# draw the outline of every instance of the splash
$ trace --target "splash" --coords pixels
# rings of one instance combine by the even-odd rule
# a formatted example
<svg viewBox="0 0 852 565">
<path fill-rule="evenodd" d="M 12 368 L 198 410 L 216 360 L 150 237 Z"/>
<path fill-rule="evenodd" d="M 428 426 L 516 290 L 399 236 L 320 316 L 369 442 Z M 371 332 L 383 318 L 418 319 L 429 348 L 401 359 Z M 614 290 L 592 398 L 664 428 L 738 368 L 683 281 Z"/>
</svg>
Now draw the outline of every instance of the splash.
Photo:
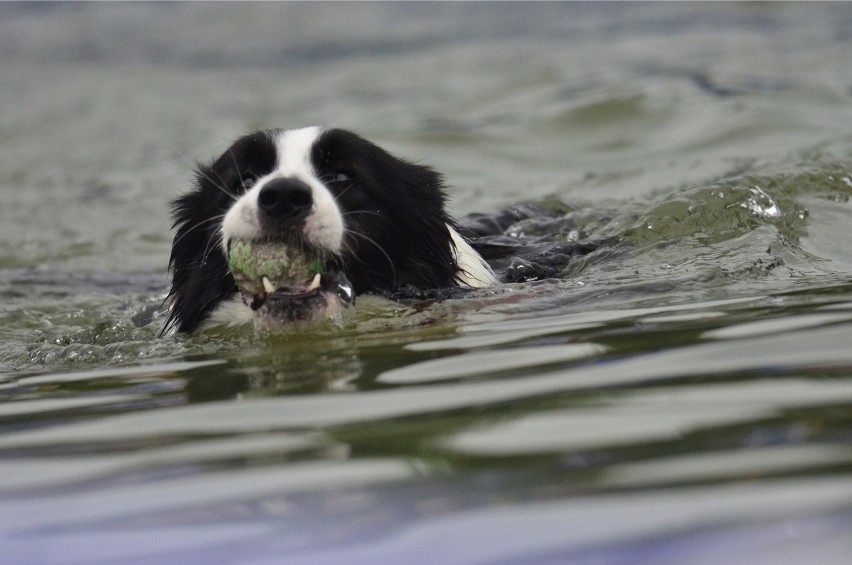
<svg viewBox="0 0 852 565">
<path fill-rule="evenodd" d="M 763 219 L 776 218 L 780 218 L 782 213 L 776 201 L 765 191 L 760 187 L 756 185 L 750 188 L 751 196 L 746 199 L 740 206 L 748 210 L 753 214 Z"/>
</svg>

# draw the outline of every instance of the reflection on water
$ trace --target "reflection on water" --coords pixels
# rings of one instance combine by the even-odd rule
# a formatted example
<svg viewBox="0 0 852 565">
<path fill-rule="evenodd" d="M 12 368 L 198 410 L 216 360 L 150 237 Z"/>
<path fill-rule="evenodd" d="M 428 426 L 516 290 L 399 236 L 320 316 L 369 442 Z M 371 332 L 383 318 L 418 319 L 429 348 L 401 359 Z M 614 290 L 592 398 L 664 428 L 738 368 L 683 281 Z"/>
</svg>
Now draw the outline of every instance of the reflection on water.
<svg viewBox="0 0 852 565">
<path fill-rule="evenodd" d="M 518 563 L 609 562 L 698 563 L 844 563 L 852 559 L 848 533 L 852 527 L 852 261 L 847 234 L 852 217 L 852 155 L 849 48 L 852 12 L 840 6 L 754 5 L 269 5 L 2 6 L 0 45 L 9 55 L 4 71 L 0 169 L 0 297 L 0 555 L 13 563 Z M 556 279 L 509 284 L 443 302 L 359 297 L 356 318 L 346 325 L 264 336 L 220 327 L 198 335 L 159 338 L 169 247 L 167 203 L 188 180 L 192 160 L 219 153 L 233 135 L 252 128 L 313 123 L 351 126 L 394 151 L 438 167 L 451 181 L 454 210 L 488 212 L 520 202 L 536 202 L 554 214 L 509 226 L 510 237 L 606 243 L 575 259 Z"/>
</svg>

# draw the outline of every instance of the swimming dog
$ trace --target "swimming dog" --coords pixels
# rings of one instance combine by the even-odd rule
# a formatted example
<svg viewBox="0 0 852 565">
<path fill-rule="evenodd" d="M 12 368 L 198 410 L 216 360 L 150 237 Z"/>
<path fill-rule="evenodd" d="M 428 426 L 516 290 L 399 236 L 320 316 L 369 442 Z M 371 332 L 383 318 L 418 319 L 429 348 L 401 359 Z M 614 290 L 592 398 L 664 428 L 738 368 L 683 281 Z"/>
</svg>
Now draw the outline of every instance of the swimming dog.
<svg viewBox="0 0 852 565">
<path fill-rule="evenodd" d="M 488 263 L 461 233 L 458 223 L 446 211 L 446 193 L 442 176 L 432 168 L 397 157 L 348 130 L 319 127 L 292 130 L 262 130 L 243 136 L 212 162 L 197 165 L 194 188 L 173 201 L 174 238 L 169 266 L 172 274 L 168 315 L 164 331 L 192 332 L 208 322 L 240 323 L 252 321 L 261 326 L 338 317 L 361 293 L 392 294 L 402 289 L 483 288 L 499 282 Z M 297 265 L 286 269 L 273 265 L 277 256 L 280 264 Z"/>
</svg>

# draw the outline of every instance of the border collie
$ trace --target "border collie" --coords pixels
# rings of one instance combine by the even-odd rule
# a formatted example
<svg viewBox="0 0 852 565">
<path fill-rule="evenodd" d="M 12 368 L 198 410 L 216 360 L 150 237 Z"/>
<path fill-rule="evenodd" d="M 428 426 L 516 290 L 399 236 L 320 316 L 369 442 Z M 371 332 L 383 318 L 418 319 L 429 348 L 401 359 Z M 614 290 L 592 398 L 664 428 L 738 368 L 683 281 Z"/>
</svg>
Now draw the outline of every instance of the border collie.
<svg viewBox="0 0 852 565">
<path fill-rule="evenodd" d="M 258 131 L 242 137 L 213 162 L 197 166 L 195 188 L 173 201 L 174 238 L 170 262 L 172 285 L 168 296 L 169 310 L 164 331 L 193 332 L 207 322 L 224 323 L 253 322 L 260 327 L 303 320 L 334 319 L 362 293 L 392 294 L 402 289 L 479 288 L 497 284 L 497 279 L 486 261 L 459 232 L 459 227 L 445 210 L 446 197 L 440 174 L 428 167 L 401 159 L 347 130 L 311 127 L 303 129 Z M 234 242 L 253 242 L 295 250 L 318 265 L 313 276 L 281 286 L 265 277 L 253 290 L 238 286 L 228 259 Z"/>
</svg>

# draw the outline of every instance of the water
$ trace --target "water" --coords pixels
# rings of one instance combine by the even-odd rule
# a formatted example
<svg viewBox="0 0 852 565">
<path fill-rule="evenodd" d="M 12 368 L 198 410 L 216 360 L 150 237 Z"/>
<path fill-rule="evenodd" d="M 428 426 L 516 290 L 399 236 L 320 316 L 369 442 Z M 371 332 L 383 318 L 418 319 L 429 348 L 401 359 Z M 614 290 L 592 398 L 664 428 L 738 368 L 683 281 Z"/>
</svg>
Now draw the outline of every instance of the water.
<svg viewBox="0 0 852 565">
<path fill-rule="evenodd" d="M 756 563 L 844 563 L 852 560 L 852 253 L 847 229 L 852 223 L 852 9 L 843 4 L 556 5 L 16 5 L 0 5 L 0 238 L 0 555 L 13 563 L 557 563 Z M 272 336 L 218 329 L 194 336 L 159 338 L 170 238 L 167 202 L 190 182 L 191 162 L 218 154 L 234 136 L 256 127 L 295 127 L 316 123 L 347 126 L 399 154 L 437 166 L 451 183 L 454 213 L 491 212 L 516 203 L 537 202 L 564 212 L 554 223 L 523 222 L 510 230 L 519 236 L 606 240 L 609 245 L 575 261 L 561 278 L 480 291 L 465 300 L 402 304 L 371 298 L 361 300 L 352 325 Z"/>
</svg>

